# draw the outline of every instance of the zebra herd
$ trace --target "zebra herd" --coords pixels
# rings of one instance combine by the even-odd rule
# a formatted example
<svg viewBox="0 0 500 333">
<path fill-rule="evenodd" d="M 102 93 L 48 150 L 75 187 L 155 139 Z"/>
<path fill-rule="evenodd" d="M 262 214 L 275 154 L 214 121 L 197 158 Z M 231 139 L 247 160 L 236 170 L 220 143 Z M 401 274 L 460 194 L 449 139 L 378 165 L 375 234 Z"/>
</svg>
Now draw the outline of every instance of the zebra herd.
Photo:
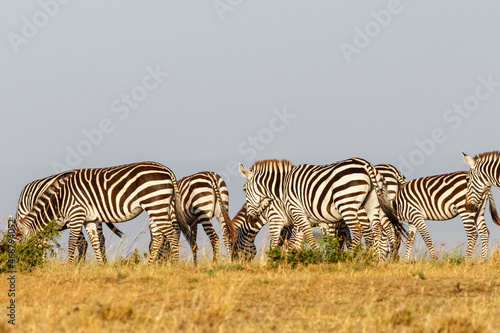
<svg viewBox="0 0 500 333">
<path fill-rule="evenodd" d="M 318 248 L 312 232 L 312 226 L 320 226 L 324 235 L 339 236 L 345 241 L 350 249 L 364 238 L 366 244 L 374 247 L 381 260 L 398 252 L 402 237 L 407 236 L 405 260 L 409 260 L 416 231 L 420 232 L 433 258 L 437 258 L 425 221 L 429 220 L 444 221 L 459 215 L 463 222 L 468 241 L 466 257 L 471 259 L 479 231 L 482 246 L 481 257 L 488 258 L 489 234 L 484 217 L 486 202 L 490 200 L 490 210 L 493 221 L 500 226 L 500 221 L 491 192 L 491 186 L 500 186 L 500 152 L 494 151 L 470 157 L 463 153 L 464 160 L 471 170 L 415 179 L 408 181 L 393 165 L 385 164 L 374 166 L 362 158 L 353 158 L 326 165 L 294 165 L 288 160 L 259 160 L 249 168 L 239 165 L 240 174 L 246 178 L 244 186 L 246 202 L 232 220 L 228 215 L 229 195 L 225 181 L 214 172 L 202 172 L 177 180 L 170 168 L 155 162 L 143 162 L 105 168 L 72 170 L 34 181 L 24 187 L 19 198 L 15 220 L 9 217 L 9 228 L 15 228 L 15 241 L 24 241 L 55 220 L 60 229 L 69 229 L 68 261 L 73 263 L 77 248 L 80 260 L 85 256 L 87 244 L 82 230 L 84 226 L 98 263 L 106 261 L 102 221 L 119 237 L 123 234 L 112 224 L 129 221 L 145 210 L 148 215 L 151 238 L 148 265 L 167 257 L 174 261 L 179 261 L 179 240 L 182 232 L 190 245 L 195 263 L 197 259 L 197 227 L 200 223 L 211 242 L 214 260 L 218 258 L 219 238 L 211 222 L 214 215 L 221 225 L 223 240 L 229 258 L 251 258 L 256 255 L 255 237 L 265 224 L 269 224 L 271 247 L 282 246 L 288 250 L 299 249 L 306 241 L 312 249 Z M 409 223 L 407 231 L 403 226 L 402 221 Z"/>
</svg>

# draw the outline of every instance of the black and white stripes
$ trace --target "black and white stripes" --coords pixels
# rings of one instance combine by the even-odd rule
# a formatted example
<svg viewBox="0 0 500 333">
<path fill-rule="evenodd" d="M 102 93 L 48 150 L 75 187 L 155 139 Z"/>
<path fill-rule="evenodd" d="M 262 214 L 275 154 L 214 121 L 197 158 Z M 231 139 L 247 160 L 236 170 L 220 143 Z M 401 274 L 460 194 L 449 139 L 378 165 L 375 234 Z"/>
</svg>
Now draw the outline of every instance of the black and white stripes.
<svg viewBox="0 0 500 333">
<path fill-rule="evenodd" d="M 279 211 L 274 219 L 270 219 L 271 246 L 277 246 L 280 227 L 291 221 L 298 225 L 309 245 L 313 248 L 317 248 L 311 229 L 311 221 L 328 224 L 337 223 L 343 219 L 353 233 L 357 224 L 357 213 L 361 206 L 364 206 L 371 220 L 377 218 L 379 206 L 386 213 L 392 224 L 399 230 L 403 229 L 395 216 L 387 197 L 386 188 L 383 179 L 373 166 L 364 160 L 358 158 L 354 158 L 333 164 L 321 166 L 309 165 L 300 165 L 296 167 L 286 160 L 268 160 L 256 162 L 251 168 L 247 169 L 240 165 L 240 171 L 247 180 L 245 185 L 248 213 L 254 216 L 261 216 L 273 202 Z"/>
<path fill-rule="evenodd" d="M 28 214 L 35 204 L 38 198 L 48 189 L 55 179 L 61 175 L 57 174 L 52 176 L 34 181 L 26 185 L 23 189 L 19 197 L 15 219 L 18 221 L 24 218 Z M 88 245 L 81 229 L 77 242 L 79 254 L 79 260 L 82 260 L 85 256 Z M 106 261 L 105 248 L 105 242 L 104 235 L 102 231 L 102 223 L 97 221 L 97 229 L 103 261 Z M 105 223 L 117 236 L 122 237 L 123 233 L 110 223 Z M 61 231 L 67 229 L 67 224 L 61 227 Z"/>
<path fill-rule="evenodd" d="M 467 172 L 456 172 L 448 174 L 420 178 L 412 180 L 402 187 L 397 195 L 394 203 L 400 219 L 409 223 L 409 229 L 405 259 L 409 261 L 416 230 L 420 232 L 433 258 L 437 258 L 425 221 L 430 220 L 440 221 L 447 220 L 459 215 L 462 219 L 467 236 L 468 242 L 466 257 L 471 258 L 477 238 L 476 226 L 481 237 L 483 258 L 487 258 L 489 233 L 484 220 L 485 202 L 489 197 L 489 193 L 483 193 L 484 197 L 480 201 L 481 209 L 476 213 L 472 213 L 466 210 Z M 493 221 L 499 221 L 496 212 L 492 212 Z M 489 198 L 491 202 L 494 208 L 492 197 Z"/>
<path fill-rule="evenodd" d="M 174 261 L 179 259 L 178 241 L 180 232 L 172 222 L 172 215 L 177 215 L 178 224 L 185 232 L 190 241 L 190 233 L 183 214 L 179 214 L 181 207 L 179 192 L 176 179 L 172 171 L 159 163 L 151 162 L 140 162 L 131 164 L 107 168 L 75 170 L 60 174 L 53 178 L 47 189 L 37 200 L 30 212 L 23 218 L 16 222 L 16 240 L 23 240 L 40 230 L 52 220 L 56 220 L 61 226 L 67 223 L 70 234 L 68 250 L 68 261 L 73 262 L 76 243 L 83 224 L 90 238 L 97 259 L 100 263 L 102 259 L 95 221 L 101 221 L 115 223 L 127 221 L 139 215 L 143 210 L 147 212 L 150 220 L 150 227 L 153 239 L 151 252 L 148 263 L 154 262 L 164 236 L 168 238 L 172 247 Z"/>
</svg>

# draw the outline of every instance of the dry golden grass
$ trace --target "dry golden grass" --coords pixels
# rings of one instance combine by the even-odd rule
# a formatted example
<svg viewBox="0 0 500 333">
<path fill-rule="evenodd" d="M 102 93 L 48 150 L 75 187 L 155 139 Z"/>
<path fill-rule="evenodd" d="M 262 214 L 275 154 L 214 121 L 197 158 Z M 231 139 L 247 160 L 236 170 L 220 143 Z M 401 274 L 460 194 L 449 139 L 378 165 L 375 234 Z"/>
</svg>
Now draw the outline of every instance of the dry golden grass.
<svg viewBox="0 0 500 333">
<path fill-rule="evenodd" d="M 494 258 L 485 263 L 477 261 L 459 264 L 451 264 L 445 261 L 420 261 L 410 264 L 401 263 L 365 265 L 358 263 L 324 264 L 293 269 L 287 268 L 272 269 L 263 264 L 219 264 L 203 263 L 196 267 L 189 263 L 151 267 L 142 264 L 128 266 L 85 264 L 72 266 L 58 260 L 30 273 L 17 273 L 17 305 L 16 332 L 167 332 L 171 331 L 202 332 L 298 332 L 302 331 L 375 332 L 491 332 L 500 330 L 500 283 L 499 262 Z M 0 326 L 0 331 L 10 330 L 5 314 Z M 8 290 L 5 274 L 2 278 L 2 290 Z"/>
</svg>

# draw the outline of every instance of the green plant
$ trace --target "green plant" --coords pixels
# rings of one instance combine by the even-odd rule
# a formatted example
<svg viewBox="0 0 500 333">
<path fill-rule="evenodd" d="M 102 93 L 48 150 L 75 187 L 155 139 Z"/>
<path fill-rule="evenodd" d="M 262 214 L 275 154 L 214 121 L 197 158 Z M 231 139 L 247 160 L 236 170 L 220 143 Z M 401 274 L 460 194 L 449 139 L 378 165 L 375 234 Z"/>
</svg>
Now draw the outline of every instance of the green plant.
<svg viewBox="0 0 500 333">
<path fill-rule="evenodd" d="M 291 251 L 287 251 L 280 247 L 271 248 L 267 253 L 268 261 L 268 265 L 273 268 L 281 266 L 288 266 L 295 268 L 300 265 L 305 266 L 310 264 L 348 262 L 355 262 L 360 269 L 364 264 L 375 261 L 375 255 L 373 251 L 361 245 L 356 246 L 350 251 L 344 250 L 344 242 L 341 238 L 333 237 L 323 237 L 319 242 L 319 248 L 315 250 L 305 247 L 298 250 Z"/>
<path fill-rule="evenodd" d="M 32 271 L 35 267 L 40 266 L 46 263 L 48 258 L 56 256 L 57 252 L 61 247 L 58 241 L 60 237 L 59 226 L 53 221 L 46 226 L 43 230 L 39 231 L 34 235 L 24 242 L 14 242 L 11 233 L 0 231 L 0 272 L 5 272 L 11 270 L 15 267 L 17 271 Z"/>
</svg>

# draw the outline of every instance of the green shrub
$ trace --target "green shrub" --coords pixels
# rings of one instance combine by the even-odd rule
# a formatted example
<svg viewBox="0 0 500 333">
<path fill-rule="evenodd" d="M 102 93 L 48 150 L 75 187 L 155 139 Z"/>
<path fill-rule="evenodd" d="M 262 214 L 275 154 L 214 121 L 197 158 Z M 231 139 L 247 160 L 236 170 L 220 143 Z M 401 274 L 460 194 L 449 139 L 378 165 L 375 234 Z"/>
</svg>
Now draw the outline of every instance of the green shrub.
<svg viewBox="0 0 500 333">
<path fill-rule="evenodd" d="M 305 266 L 310 264 L 348 262 L 353 262 L 361 266 L 374 261 L 376 257 L 373 251 L 364 247 L 362 244 L 355 247 L 350 251 L 344 250 L 344 243 L 341 238 L 331 237 L 326 237 L 319 240 L 319 248 L 316 250 L 306 247 L 302 247 L 301 249 L 292 251 L 287 251 L 280 247 L 271 248 L 267 253 L 268 261 L 268 265 L 273 268 L 281 266 L 288 266 L 295 268 L 300 265 Z"/>
<path fill-rule="evenodd" d="M 12 235 L 7 232 L 0 231 L 0 272 L 12 271 L 14 267 L 18 271 L 32 271 L 35 267 L 40 266 L 47 262 L 47 258 L 53 257 L 57 254 L 57 250 L 61 248 L 58 240 L 60 237 L 59 227 L 55 222 L 51 222 L 46 228 L 38 232 L 26 241 L 21 243 L 13 242 Z"/>
</svg>

